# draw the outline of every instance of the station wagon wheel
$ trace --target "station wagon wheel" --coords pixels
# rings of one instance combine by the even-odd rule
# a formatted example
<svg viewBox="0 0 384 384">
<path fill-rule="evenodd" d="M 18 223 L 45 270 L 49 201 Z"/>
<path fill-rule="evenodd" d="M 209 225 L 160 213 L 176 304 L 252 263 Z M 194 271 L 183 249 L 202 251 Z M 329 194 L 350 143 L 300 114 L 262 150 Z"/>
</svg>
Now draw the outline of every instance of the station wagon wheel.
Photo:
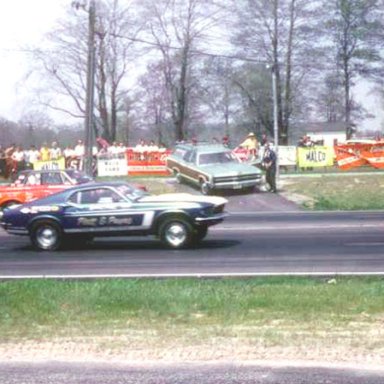
<svg viewBox="0 0 384 384">
<path fill-rule="evenodd" d="M 200 190 L 203 195 L 208 195 L 210 194 L 212 189 L 211 188 L 210 186 L 206 181 L 202 180 L 200 182 Z"/>
<path fill-rule="evenodd" d="M 31 241 L 33 245 L 37 250 L 48 251 L 52 251 L 56 250 L 61 246 L 63 237 L 61 229 L 59 225 L 54 222 L 50 221 L 39 221 L 34 224 L 31 229 L 30 234 Z"/>
<path fill-rule="evenodd" d="M 175 178 L 177 183 L 180 184 L 182 183 L 182 177 L 180 173 L 181 172 L 179 172 L 175 170 L 174 173 Z"/>
<path fill-rule="evenodd" d="M 159 234 L 160 239 L 167 247 L 175 249 L 185 248 L 185 247 L 189 246 L 193 238 L 193 229 L 190 223 L 186 219 L 180 218 L 169 218 L 160 225 Z"/>
</svg>

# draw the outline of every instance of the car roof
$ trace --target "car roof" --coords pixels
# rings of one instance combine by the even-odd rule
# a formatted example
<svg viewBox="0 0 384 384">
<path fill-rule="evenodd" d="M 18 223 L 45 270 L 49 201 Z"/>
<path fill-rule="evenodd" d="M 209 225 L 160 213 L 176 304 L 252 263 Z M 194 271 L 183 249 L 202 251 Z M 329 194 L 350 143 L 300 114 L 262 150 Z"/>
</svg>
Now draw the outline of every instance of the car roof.
<svg viewBox="0 0 384 384">
<path fill-rule="evenodd" d="M 115 187 L 123 185 L 132 185 L 127 182 L 123 181 L 111 181 L 109 182 L 93 182 L 82 184 L 77 185 L 66 189 L 62 191 L 49 195 L 43 198 L 25 203 L 27 205 L 34 205 L 53 204 L 57 204 L 66 200 L 68 196 L 74 192 L 97 188 L 106 187 Z"/>
<path fill-rule="evenodd" d="M 224 152 L 222 151 L 228 152 L 229 150 L 228 148 L 221 144 L 214 144 L 210 143 L 202 144 L 191 144 L 185 143 L 183 144 L 179 144 L 175 146 L 178 148 L 183 148 L 187 150 L 195 149 L 198 153 L 211 153 Z"/>
</svg>

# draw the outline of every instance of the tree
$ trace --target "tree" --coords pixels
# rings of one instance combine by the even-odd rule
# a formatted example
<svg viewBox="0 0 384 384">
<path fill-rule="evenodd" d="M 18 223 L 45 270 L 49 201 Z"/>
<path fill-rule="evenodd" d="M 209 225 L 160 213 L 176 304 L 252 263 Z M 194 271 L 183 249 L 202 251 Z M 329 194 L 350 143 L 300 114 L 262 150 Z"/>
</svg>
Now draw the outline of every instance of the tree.
<svg viewBox="0 0 384 384">
<path fill-rule="evenodd" d="M 220 17 L 221 8 L 216 5 L 212 0 L 168 0 L 160 1 L 148 0 L 144 3 L 146 10 L 146 17 L 149 21 L 149 32 L 153 40 L 153 44 L 160 55 L 162 63 L 162 73 L 167 92 L 167 99 L 171 116 L 175 131 L 175 140 L 182 140 L 186 138 L 189 124 L 193 110 L 192 94 L 196 87 L 194 68 L 200 57 L 197 52 L 199 45 L 203 43 L 206 34 L 216 26 Z"/>
<path fill-rule="evenodd" d="M 310 43 L 313 32 L 309 27 L 314 15 L 317 11 L 318 1 L 309 2 L 305 0 L 241 0 L 235 2 L 237 17 L 234 32 L 234 41 L 239 48 L 239 54 L 245 54 L 261 64 L 267 65 L 274 71 L 276 78 L 279 142 L 286 145 L 288 141 L 290 123 L 295 112 L 294 108 L 298 105 L 295 101 L 295 97 L 303 89 L 304 79 L 310 74 L 312 66 L 308 62 L 311 56 L 307 53 L 312 49 Z"/>
<path fill-rule="evenodd" d="M 134 41 L 141 28 L 136 18 L 133 6 L 121 6 L 119 0 L 97 1 L 95 44 L 95 89 L 95 113 L 101 129 L 100 134 L 108 140 L 113 141 L 116 137 L 119 111 L 123 109 L 124 102 L 127 92 L 127 85 L 125 81 L 136 53 L 133 47 Z M 49 50 L 36 49 L 34 52 L 35 58 L 39 64 L 38 70 L 41 76 L 41 93 L 44 97 L 43 102 L 47 107 L 61 111 L 73 117 L 83 118 L 85 114 L 86 81 L 87 69 L 86 60 L 87 56 L 88 28 L 87 19 L 83 13 L 71 8 L 55 30 L 48 34 Z M 48 92 L 42 92 L 43 87 L 56 95 L 54 99 L 50 99 Z"/>
<path fill-rule="evenodd" d="M 326 25 L 333 43 L 336 50 L 335 55 L 337 67 L 340 71 L 342 75 L 342 82 L 344 90 L 344 114 L 347 140 L 353 132 L 351 117 L 353 110 L 353 102 L 351 93 L 351 89 L 357 76 L 368 77 L 377 74 L 378 70 L 377 64 L 382 61 L 382 31 L 384 26 L 382 22 L 383 15 L 383 11 L 378 0 L 335 0 L 331 2 L 326 2 L 327 6 L 331 5 L 331 10 L 329 19 Z"/>
</svg>

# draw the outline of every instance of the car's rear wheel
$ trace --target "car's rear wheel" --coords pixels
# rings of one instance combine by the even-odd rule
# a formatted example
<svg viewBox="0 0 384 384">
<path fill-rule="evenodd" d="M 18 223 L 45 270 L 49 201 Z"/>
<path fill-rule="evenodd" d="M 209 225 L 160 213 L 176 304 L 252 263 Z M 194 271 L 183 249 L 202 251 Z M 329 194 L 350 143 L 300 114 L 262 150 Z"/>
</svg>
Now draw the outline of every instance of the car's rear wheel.
<svg viewBox="0 0 384 384">
<path fill-rule="evenodd" d="M 177 249 L 184 248 L 190 245 L 193 239 L 193 234 L 194 232 L 192 226 L 186 219 L 182 218 L 169 218 L 164 221 L 160 226 L 159 231 L 159 236 L 164 245 L 170 248 Z"/>
<path fill-rule="evenodd" d="M 41 221 L 34 223 L 31 229 L 30 234 L 31 241 L 33 245 L 37 250 L 46 251 L 53 251 L 58 249 L 62 244 L 63 236 L 62 231 L 60 227 L 57 223 L 50 221 Z"/>
<path fill-rule="evenodd" d="M 181 172 L 179 172 L 175 170 L 174 173 L 175 178 L 177 183 L 180 184 L 182 183 L 182 177 L 180 173 Z"/>
</svg>

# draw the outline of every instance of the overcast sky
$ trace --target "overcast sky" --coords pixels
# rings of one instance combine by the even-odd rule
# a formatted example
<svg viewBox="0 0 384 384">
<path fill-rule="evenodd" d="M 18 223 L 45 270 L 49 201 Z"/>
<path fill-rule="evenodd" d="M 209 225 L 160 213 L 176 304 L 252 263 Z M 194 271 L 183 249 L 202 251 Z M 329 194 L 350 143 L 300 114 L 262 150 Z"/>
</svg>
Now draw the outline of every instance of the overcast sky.
<svg viewBox="0 0 384 384">
<path fill-rule="evenodd" d="M 0 7 L 0 117 L 16 121 L 29 110 L 32 97 L 29 92 L 23 81 L 29 67 L 28 56 L 23 52 L 23 48 L 39 45 L 45 33 L 49 31 L 55 24 L 56 20 L 64 14 L 65 7 L 70 7 L 72 0 L 2 0 Z M 384 121 L 381 103 L 378 97 L 371 94 L 369 88 L 364 84 L 360 84 L 359 88 L 354 90 L 354 95 L 357 100 L 361 101 L 369 112 L 378 116 L 378 118 L 366 120 L 361 127 L 376 130 L 384 129 Z"/>
<path fill-rule="evenodd" d="M 23 113 L 27 111 L 29 97 L 25 90 L 23 79 L 29 68 L 27 55 L 22 50 L 29 46 L 34 46 L 38 45 L 44 34 L 49 31 L 63 12 L 63 7 L 71 5 L 71 0 L 2 0 L 0 7 L 0 116 L 12 120 L 18 120 Z"/>
</svg>

